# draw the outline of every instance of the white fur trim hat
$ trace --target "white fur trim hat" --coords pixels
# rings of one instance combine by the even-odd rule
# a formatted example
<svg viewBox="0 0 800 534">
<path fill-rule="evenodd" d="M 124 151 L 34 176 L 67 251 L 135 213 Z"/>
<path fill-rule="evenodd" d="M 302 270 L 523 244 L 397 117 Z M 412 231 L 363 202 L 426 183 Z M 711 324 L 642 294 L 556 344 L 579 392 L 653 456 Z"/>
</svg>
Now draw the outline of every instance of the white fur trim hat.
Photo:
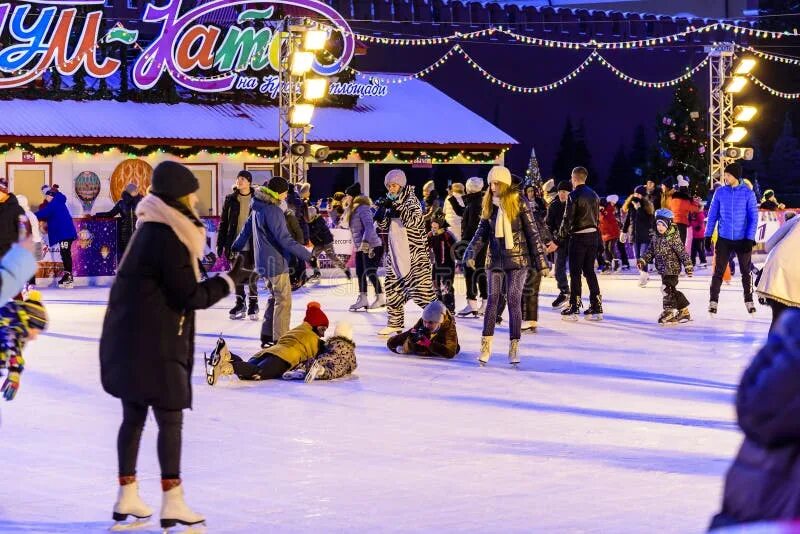
<svg viewBox="0 0 800 534">
<path fill-rule="evenodd" d="M 679 188 L 682 187 L 689 187 L 689 180 L 684 177 L 685 176 L 679 175 L 677 177 L 677 184 Z"/>
<path fill-rule="evenodd" d="M 617 195 L 610 195 L 606 197 L 606 201 L 610 204 L 616 205 L 619 201 L 619 196 Z"/>
<path fill-rule="evenodd" d="M 339 321 L 336 325 L 333 336 L 343 337 L 352 341 L 353 339 L 353 328 L 351 324 L 347 322 L 343 321 Z"/>
<path fill-rule="evenodd" d="M 479 177 L 472 177 L 467 180 L 466 185 L 466 189 L 467 193 L 476 193 L 481 191 L 484 187 L 484 180 Z"/>
<path fill-rule="evenodd" d="M 385 178 L 384 183 L 388 189 L 389 184 L 394 183 L 400 185 L 401 187 L 405 187 L 407 183 L 406 175 L 402 170 L 398 169 L 393 169 L 388 172 Z"/>
<path fill-rule="evenodd" d="M 489 172 L 487 180 L 489 184 L 496 182 L 503 183 L 509 186 L 513 185 L 512 184 L 512 177 L 510 171 L 506 167 L 502 166 L 494 166 Z"/>
</svg>

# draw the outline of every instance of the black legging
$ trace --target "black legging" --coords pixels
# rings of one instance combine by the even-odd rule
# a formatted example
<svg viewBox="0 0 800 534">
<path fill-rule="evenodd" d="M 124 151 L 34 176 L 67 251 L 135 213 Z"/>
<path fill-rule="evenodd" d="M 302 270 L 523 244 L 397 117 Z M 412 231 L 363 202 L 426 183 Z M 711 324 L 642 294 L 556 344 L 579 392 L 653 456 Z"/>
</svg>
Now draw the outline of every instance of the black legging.
<svg viewBox="0 0 800 534">
<path fill-rule="evenodd" d="M 289 363 L 274 355 L 268 353 L 264 353 L 259 356 L 255 356 L 245 363 L 240 356 L 232 355 L 232 365 L 235 373 L 240 380 L 260 380 L 277 379 L 282 377 L 283 373 L 289 370 Z"/>
<path fill-rule="evenodd" d="M 383 248 L 381 244 L 380 246 L 372 248 L 373 256 L 371 259 L 368 254 L 362 251 L 357 251 L 355 260 L 356 266 L 356 271 L 360 293 L 367 293 L 368 289 L 368 281 L 371 282 L 376 294 L 383 294 L 383 289 L 377 271 L 383 255 Z"/>
<path fill-rule="evenodd" d="M 59 242 L 59 248 L 63 264 L 63 269 L 65 273 L 73 274 L 73 263 L 71 250 L 71 246 L 74 240 L 67 240 Z"/>
<path fill-rule="evenodd" d="M 501 297 L 505 296 L 506 303 L 509 309 L 509 334 L 511 340 L 519 340 L 521 336 L 522 306 L 522 297 L 528 269 L 516 269 L 503 271 L 487 271 L 489 278 L 489 292 L 483 327 L 482 335 L 490 337 L 494 335 L 496 320 L 500 311 Z"/>
<path fill-rule="evenodd" d="M 691 255 L 692 263 L 695 264 L 698 256 L 701 264 L 706 264 L 707 262 L 705 251 L 705 244 L 704 240 L 701 236 L 700 238 L 693 238 L 691 248 Z"/>
<path fill-rule="evenodd" d="M 162 479 L 175 479 L 180 478 L 180 469 L 182 434 L 182 410 L 165 410 L 153 406 L 153 410 L 159 429 L 157 443 L 157 449 Z M 135 476 L 138 453 L 142 431 L 144 427 L 149 406 L 134 402 L 122 400 L 123 412 L 123 420 L 119 430 L 117 444 L 119 477 Z"/>
</svg>

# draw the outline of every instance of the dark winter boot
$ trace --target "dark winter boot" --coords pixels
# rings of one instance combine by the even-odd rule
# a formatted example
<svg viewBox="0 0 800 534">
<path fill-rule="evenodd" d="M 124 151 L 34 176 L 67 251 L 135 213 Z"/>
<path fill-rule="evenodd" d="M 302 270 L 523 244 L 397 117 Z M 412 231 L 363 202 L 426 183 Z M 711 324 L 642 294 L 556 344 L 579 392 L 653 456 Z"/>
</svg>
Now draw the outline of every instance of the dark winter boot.
<svg viewBox="0 0 800 534">
<path fill-rule="evenodd" d="M 58 283 L 59 288 L 68 289 L 72 289 L 74 286 L 74 280 L 70 272 L 64 272 L 62 277 Z"/>
<path fill-rule="evenodd" d="M 602 321 L 603 317 L 602 298 L 599 294 L 598 296 L 592 299 L 590 306 L 587 310 L 584 311 L 584 315 L 587 320 L 596 321 Z"/>
<path fill-rule="evenodd" d="M 251 321 L 255 321 L 259 320 L 259 312 L 258 297 L 254 296 L 250 296 L 248 300 L 248 304 L 247 313 L 248 317 Z"/>
<path fill-rule="evenodd" d="M 237 295 L 236 298 L 236 303 L 234 307 L 229 310 L 229 318 L 232 320 L 240 320 L 244 318 L 246 310 L 243 296 Z"/>
</svg>

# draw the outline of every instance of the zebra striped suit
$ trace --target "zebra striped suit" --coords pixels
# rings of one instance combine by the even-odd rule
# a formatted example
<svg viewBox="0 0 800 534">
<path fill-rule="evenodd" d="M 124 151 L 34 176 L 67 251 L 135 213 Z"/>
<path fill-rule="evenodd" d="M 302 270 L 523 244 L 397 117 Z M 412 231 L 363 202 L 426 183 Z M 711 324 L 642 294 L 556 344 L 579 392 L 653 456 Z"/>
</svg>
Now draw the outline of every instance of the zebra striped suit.
<svg viewBox="0 0 800 534">
<path fill-rule="evenodd" d="M 404 328 L 404 306 L 408 300 L 412 300 L 418 305 L 423 308 L 436 299 L 432 278 L 432 267 L 428 251 L 425 227 L 420 203 L 414 194 L 414 186 L 407 186 L 402 189 L 390 209 L 384 211 L 384 217 L 378 221 L 378 228 L 382 231 L 388 232 L 388 250 L 386 268 L 385 289 L 387 300 L 388 326 L 394 328 Z"/>
</svg>

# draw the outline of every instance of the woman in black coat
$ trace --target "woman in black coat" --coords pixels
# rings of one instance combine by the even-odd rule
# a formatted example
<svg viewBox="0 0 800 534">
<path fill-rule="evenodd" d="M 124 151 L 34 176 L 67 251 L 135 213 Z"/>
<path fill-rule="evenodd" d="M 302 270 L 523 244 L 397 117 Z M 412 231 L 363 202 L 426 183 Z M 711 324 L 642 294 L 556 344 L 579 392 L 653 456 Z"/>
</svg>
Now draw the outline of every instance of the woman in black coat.
<svg viewBox="0 0 800 534">
<path fill-rule="evenodd" d="M 511 174 L 506 167 L 492 167 L 488 177 L 490 187 L 484 197 L 480 224 L 464 255 L 466 266 L 476 268 L 475 257 L 480 250 L 487 246 L 486 269 L 489 277 L 488 298 L 481 341 L 481 352 L 479 358 L 481 365 L 487 363 L 491 355 L 493 338 L 501 295 L 504 291 L 509 310 L 509 332 L 510 336 L 509 363 L 515 365 L 519 363 L 518 348 L 521 335 L 522 311 L 522 296 L 529 268 L 542 272 L 548 269 L 543 245 L 528 202 L 521 198 L 519 190 L 512 186 Z"/>
<path fill-rule="evenodd" d="M 800 310 L 790 310 L 783 314 L 763 347 L 743 375 L 738 391 L 736 403 L 738 422 L 745 435 L 745 439 L 734 462 L 726 476 L 722 510 L 712 521 L 711 529 L 750 522 L 800 519 L 800 379 L 800 330 L 796 326 L 800 320 Z"/>
<path fill-rule="evenodd" d="M 244 280 L 249 272 L 242 269 L 238 259 L 230 273 L 200 282 L 199 260 L 203 254 L 206 240 L 205 229 L 194 208 L 198 181 L 187 168 L 177 163 L 167 161 L 154 168 L 150 194 L 141 200 L 137 209 L 138 225 L 111 289 L 100 345 L 101 380 L 105 391 L 122 400 L 123 418 L 117 441 L 120 489 L 113 516 L 116 521 L 124 521 L 127 517 L 146 518 L 152 513 L 139 497 L 135 474 L 139 444 L 148 409 L 152 407 L 159 428 L 158 449 L 163 491 L 161 522 L 164 528 L 178 524 L 196 524 L 205 520 L 184 503 L 180 477 L 182 410 L 192 406 L 191 376 L 194 360 L 194 310 L 207 308 L 234 291 L 235 283 Z"/>
</svg>

